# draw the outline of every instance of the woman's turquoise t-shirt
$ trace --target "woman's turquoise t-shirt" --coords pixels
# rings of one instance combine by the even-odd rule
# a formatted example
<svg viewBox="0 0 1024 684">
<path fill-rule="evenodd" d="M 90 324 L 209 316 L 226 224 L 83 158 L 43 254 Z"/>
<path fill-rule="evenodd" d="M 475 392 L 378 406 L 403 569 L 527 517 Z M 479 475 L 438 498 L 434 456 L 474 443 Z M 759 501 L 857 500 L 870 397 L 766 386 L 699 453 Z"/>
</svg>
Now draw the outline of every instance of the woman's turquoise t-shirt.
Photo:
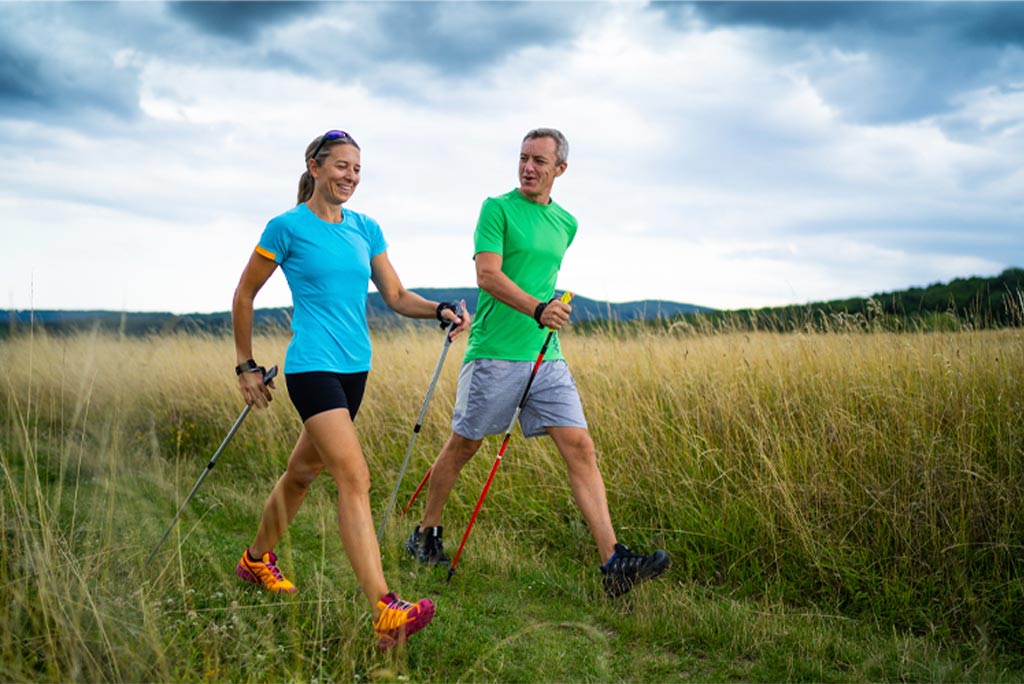
<svg viewBox="0 0 1024 684">
<path fill-rule="evenodd" d="M 372 351 L 366 317 L 366 300 L 371 271 L 370 260 L 388 248 L 379 225 L 373 218 L 344 208 L 342 222 L 336 224 L 323 221 L 303 203 L 269 221 L 259 241 L 256 251 L 280 265 L 290 287 L 294 309 L 291 326 L 293 334 L 285 359 L 285 371 L 289 373 L 316 371 L 351 373 L 370 370 Z"/>
</svg>

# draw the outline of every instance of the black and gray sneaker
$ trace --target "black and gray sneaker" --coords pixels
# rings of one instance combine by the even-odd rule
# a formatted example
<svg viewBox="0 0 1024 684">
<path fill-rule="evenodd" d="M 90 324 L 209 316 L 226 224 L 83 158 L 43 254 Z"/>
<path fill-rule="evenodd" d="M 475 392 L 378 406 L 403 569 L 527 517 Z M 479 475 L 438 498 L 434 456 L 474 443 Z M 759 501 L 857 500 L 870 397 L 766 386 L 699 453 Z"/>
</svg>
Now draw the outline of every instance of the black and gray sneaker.
<svg viewBox="0 0 1024 684">
<path fill-rule="evenodd" d="M 421 530 L 418 525 L 406 543 L 406 550 L 420 562 L 429 565 L 449 564 L 449 560 L 443 549 L 442 526 L 431 527 Z"/>
<path fill-rule="evenodd" d="M 622 544 L 616 543 L 615 552 L 611 559 L 600 568 L 603 578 L 603 584 L 606 594 L 611 597 L 620 596 L 628 592 L 639 582 L 657 577 L 670 565 L 670 558 L 666 551 L 660 549 L 649 555 L 643 555 L 632 552 L 629 548 Z"/>
</svg>

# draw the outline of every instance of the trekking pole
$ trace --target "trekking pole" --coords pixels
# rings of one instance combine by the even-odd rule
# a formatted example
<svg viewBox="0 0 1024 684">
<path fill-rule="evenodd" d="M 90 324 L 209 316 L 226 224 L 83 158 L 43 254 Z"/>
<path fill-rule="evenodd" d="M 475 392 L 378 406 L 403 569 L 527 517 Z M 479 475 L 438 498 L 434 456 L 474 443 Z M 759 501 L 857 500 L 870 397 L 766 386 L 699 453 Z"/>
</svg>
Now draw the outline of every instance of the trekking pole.
<svg viewBox="0 0 1024 684">
<path fill-rule="evenodd" d="M 527 400 L 529 392 L 550 342 L 556 331 L 550 328 L 539 354 L 534 364 L 531 374 L 510 422 L 489 475 L 471 517 L 457 552 L 448 570 L 447 582 L 449 583 L 456 570 L 456 566 L 473 527 L 475 521 L 498 468 L 510 439 L 515 424 Z M 567 291 L 561 296 L 561 301 L 567 304 L 572 298 L 572 293 Z"/>
<path fill-rule="evenodd" d="M 168 527 L 147 558 L 144 565 L 148 565 L 177 522 L 187 505 L 206 477 L 215 465 L 218 459 L 250 411 L 252 407 L 247 404 L 234 423 L 186 498 L 182 504 Z M 263 379 L 264 384 L 268 384 L 277 374 L 279 368 L 275 365 L 265 372 Z"/>
<path fill-rule="evenodd" d="M 382 538 L 388 519 L 397 499 L 398 492 L 412 454 L 415 443 L 421 428 L 439 376 L 451 343 L 450 332 L 446 330 L 442 349 L 420 410 L 418 417 L 408 444 L 404 459 L 399 472 L 398 477 L 379 528 L 377 536 L 378 544 Z M 460 318 L 463 314 L 464 302 L 460 302 L 456 307 L 455 315 Z M 450 322 L 444 321 L 441 327 L 445 330 Z"/>
</svg>

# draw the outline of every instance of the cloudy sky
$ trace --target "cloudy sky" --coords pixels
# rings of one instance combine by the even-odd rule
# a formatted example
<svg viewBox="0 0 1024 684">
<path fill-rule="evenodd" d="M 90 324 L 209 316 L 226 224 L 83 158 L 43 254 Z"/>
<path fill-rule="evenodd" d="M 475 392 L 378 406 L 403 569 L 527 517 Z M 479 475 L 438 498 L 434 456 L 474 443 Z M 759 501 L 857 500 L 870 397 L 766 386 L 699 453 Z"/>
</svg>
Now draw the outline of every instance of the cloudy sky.
<svg viewBox="0 0 1024 684">
<path fill-rule="evenodd" d="M 869 294 L 1024 265 L 1024 3 L 773 3 L 499 3 L 425 2 L 411 3 L 0 3 L 0 236 L 9 256 L 0 275 L 6 307 L 191 312 L 227 311 L 239 274 L 267 220 L 293 205 L 306 143 L 329 128 L 351 131 L 363 148 L 363 182 L 348 206 L 377 218 L 390 244 L 389 255 L 407 287 L 473 285 L 472 232 L 482 199 L 514 188 L 521 135 L 534 126 L 557 126 L 570 140 L 569 169 L 555 184 L 554 198 L 580 219 L 580 232 L 564 263 L 558 286 L 601 300 L 667 299 L 721 308 L 776 305 Z M 277 273 L 256 301 L 259 307 L 290 303 L 284 276 Z"/>
</svg>

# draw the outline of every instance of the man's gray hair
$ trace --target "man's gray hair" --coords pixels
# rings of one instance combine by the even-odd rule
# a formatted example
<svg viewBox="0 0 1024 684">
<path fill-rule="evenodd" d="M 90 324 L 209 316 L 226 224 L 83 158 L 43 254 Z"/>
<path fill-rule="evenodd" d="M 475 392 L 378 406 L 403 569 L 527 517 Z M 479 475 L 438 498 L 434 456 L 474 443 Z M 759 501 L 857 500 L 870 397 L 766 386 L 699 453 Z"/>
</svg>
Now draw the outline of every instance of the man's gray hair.
<svg viewBox="0 0 1024 684">
<path fill-rule="evenodd" d="M 525 135 L 523 141 L 547 137 L 553 139 L 556 143 L 556 164 L 560 164 L 567 161 L 569 149 L 568 141 L 562 133 L 556 129 L 550 128 L 538 128 L 530 131 Z"/>
</svg>

